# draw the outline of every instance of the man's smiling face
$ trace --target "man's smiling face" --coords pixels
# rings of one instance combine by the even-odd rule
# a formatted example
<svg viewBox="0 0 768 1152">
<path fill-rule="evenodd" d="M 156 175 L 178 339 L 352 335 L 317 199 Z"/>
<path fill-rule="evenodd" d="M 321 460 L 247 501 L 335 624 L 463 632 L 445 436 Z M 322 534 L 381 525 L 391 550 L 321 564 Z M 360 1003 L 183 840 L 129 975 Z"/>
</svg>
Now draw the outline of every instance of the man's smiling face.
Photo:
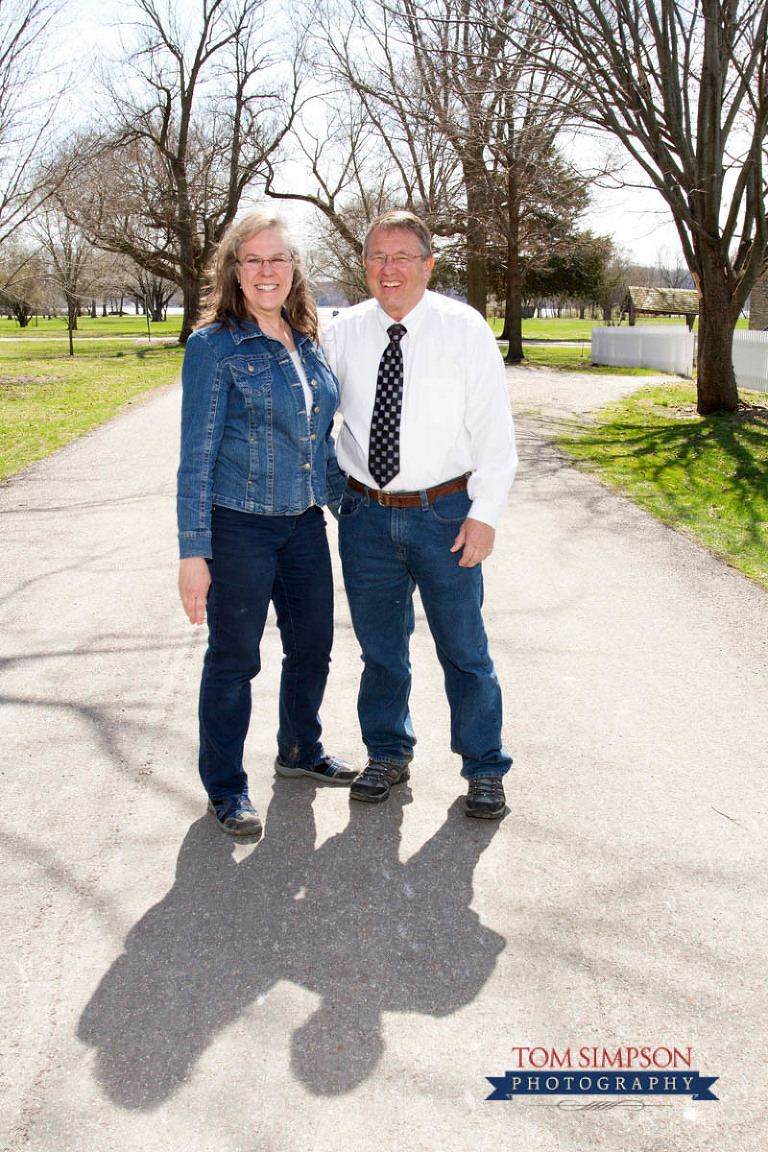
<svg viewBox="0 0 768 1152">
<path fill-rule="evenodd" d="M 393 320 L 400 321 L 413 309 L 425 293 L 434 262 L 434 257 L 423 257 L 417 236 L 411 230 L 398 228 L 377 228 L 370 234 L 365 262 L 368 284 L 371 292 L 382 308 Z"/>
</svg>

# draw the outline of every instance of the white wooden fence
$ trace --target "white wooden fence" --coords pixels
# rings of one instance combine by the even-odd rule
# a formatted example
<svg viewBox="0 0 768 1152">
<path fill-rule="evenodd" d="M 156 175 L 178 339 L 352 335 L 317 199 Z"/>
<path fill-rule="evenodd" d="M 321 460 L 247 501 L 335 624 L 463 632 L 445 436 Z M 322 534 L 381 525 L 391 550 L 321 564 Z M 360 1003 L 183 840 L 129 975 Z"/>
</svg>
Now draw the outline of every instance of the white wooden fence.
<svg viewBox="0 0 768 1152">
<path fill-rule="evenodd" d="M 694 336 L 684 326 L 661 326 L 643 325 L 623 327 L 596 327 L 592 329 L 591 358 L 593 363 L 612 366 L 649 368 L 664 372 L 672 372 L 689 378 L 692 374 L 694 347 Z"/>
<path fill-rule="evenodd" d="M 626 327 L 596 327 L 592 329 L 591 358 L 593 363 L 620 367 L 639 367 L 674 373 L 687 377 L 691 377 L 694 357 L 694 336 L 681 326 L 667 327 L 645 325 Z M 732 351 L 733 363 L 738 387 L 768 393 L 768 332 L 739 330 L 734 333 Z"/>
<path fill-rule="evenodd" d="M 768 393 L 768 332 L 738 330 L 734 333 L 732 354 L 734 369 L 738 387 Z"/>
</svg>

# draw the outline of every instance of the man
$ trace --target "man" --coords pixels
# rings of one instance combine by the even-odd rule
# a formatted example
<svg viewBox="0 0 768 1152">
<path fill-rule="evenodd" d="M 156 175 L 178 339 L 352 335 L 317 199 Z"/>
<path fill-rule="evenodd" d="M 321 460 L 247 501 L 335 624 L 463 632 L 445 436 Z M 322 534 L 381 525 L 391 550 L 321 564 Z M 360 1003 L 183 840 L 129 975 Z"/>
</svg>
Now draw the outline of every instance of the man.
<svg viewBox="0 0 768 1152">
<path fill-rule="evenodd" d="M 391 787 L 408 780 L 415 741 L 408 705 L 411 683 L 408 643 L 414 627 L 413 591 L 417 586 L 444 673 L 451 716 L 451 749 L 462 757 L 462 775 L 469 781 L 465 809 L 468 816 L 498 820 L 506 810 L 502 779 L 512 763 L 501 742 L 502 696 L 489 654 L 481 612 L 483 592 L 481 564 L 492 552 L 497 518 L 505 506 L 517 459 L 503 362 L 488 324 L 474 309 L 427 290 L 434 263 L 430 234 L 421 219 L 406 211 L 384 213 L 369 228 L 362 253 L 373 298 L 340 314 L 327 331 L 323 345 L 340 381 L 342 425 L 337 444 L 338 461 L 349 478 L 339 513 L 339 546 L 353 625 L 364 656 L 357 711 L 370 760 L 350 788 L 353 799 L 373 803 L 387 800 Z"/>
</svg>

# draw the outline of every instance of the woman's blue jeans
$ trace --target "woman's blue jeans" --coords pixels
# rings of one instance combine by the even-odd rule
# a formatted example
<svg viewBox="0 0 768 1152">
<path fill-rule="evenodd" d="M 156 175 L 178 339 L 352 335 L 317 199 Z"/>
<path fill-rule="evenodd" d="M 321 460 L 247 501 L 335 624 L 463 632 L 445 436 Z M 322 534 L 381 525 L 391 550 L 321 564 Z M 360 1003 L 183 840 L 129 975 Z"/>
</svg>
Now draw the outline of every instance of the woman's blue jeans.
<svg viewBox="0 0 768 1152">
<path fill-rule="evenodd" d="M 319 711 L 327 680 L 333 634 L 333 583 L 323 512 L 315 506 L 298 516 L 268 516 L 245 513 L 217 506 L 213 508 L 211 581 L 207 604 L 209 643 L 204 661 L 199 706 L 200 736 L 199 771 L 209 797 L 218 799 L 247 792 L 247 778 L 243 765 L 243 749 L 251 714 L 251 681 L 260 671 L 260 646 L 270 601 L 274 603 L 284 653 L 279 698 L 278 755 L 289 764 L 311 765 L 323 757 Z"/>
<path fill-rule="evenodd" d="M 415 740 L 409 709 L 411 682 L 409 643 L 414 627 L 413 593 L 417 586 L 443 671 L 451 718 L 451 750 L 462 757 L 462 776 L 470 778 L 505 775 L 513 762 L 501 743 L 502 701 L 499 683 L 490 656 L 482 617 L 483 585 L 481 567 L 459 568 L 459 554 L 449 551 L 471 504 L 465 491 L 443 496 L 430 505 L 422 493 L 422 507 L 386 508 L 348 490 L 342 498 L 339 519 L 339 545 L 353 626 L 362 651 L 364 665 L 358 699 L 358 713 L 364 742 L 370 759 L 401 766 L 411 761 Z"/>
</svg>

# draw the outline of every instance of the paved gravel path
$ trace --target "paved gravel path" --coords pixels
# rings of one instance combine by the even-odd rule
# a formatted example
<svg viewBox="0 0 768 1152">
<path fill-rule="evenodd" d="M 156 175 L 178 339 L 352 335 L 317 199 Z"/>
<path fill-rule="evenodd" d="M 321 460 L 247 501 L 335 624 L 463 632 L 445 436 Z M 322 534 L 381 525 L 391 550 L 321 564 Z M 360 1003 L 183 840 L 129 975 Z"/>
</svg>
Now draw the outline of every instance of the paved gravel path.
<svg viewBox="0 0 768 1152">
<path fill-rule="evenodd" d="M 604 377 L 557 377 L 525 368 L 509 371 L 510 387 L 519 420 L 522 466 L 486 577 L 487 620 L 506 702 L 506 737 L 516 763 L 507 788 L 511 814 L 498 826 L 466 821 L 457 798 L 463 790 L 451 755 L 440 672 L 421 615 L 413 645 L 415 719 L 419 740 L 412 782 L 382 807 L 350 805 L 344 793 L 272 777 L 278 649 L 274 628 L 266 636 L 247 751 L 253 798 L 266 816 L 266 835 L 259 845 L 232 845 L 207 817 L 195 771 L 196 692 L 204 637 L 187 625 L 176 601 L 173 496 L 179 389 L 156 395 L 0 488 L 2 599 L 2 898 L 4 910 L 0 1148 L 17 1152 L 380 1152 L 496 1152 L 672 1152 L 757 1152 L 766 1146 L 764 1040 L 768 1027 L 765 984 L 765 784 L 768 766 L 766 594 L 693 544 L 569 467 L 541 434 L 541 422 L 597 405 L 635 382 Z M 717 1076 L 717 1103 L 665 1098 L 604 1111 L 565 1111 L 562 1097 L 488 1103 L 488 1077 L 513 1069 L 520 1046 L 576 1051 L 585 1047 L 681 1048 L 702 1075 Z M 361 759 L 354 707 L 359 660 L 339 583 L 336 648 L 323 719 L 330 748 Z"/>
</svg>

